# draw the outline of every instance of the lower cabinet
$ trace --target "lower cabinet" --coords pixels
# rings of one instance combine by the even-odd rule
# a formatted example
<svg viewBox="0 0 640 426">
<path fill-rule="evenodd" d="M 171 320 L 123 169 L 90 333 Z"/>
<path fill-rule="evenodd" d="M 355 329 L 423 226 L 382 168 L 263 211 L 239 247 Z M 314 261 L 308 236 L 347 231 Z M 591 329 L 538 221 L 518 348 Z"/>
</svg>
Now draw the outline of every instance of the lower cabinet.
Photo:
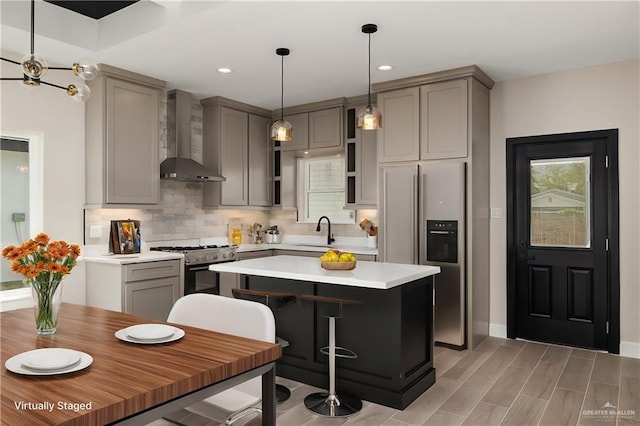
<svg viewBox="0 0 640 426">
<path fill-rule="evenodd" d="M 134 263 L 125 265 L 95 262 L 87 262 L 86 272 L 87 276 L 87 305 L 128 313 L 146 318 L 165 321 L 173 305 L 181 295 L 181 274 L 180 260 L 165 260 L 161 261 Z"/>
</svg>

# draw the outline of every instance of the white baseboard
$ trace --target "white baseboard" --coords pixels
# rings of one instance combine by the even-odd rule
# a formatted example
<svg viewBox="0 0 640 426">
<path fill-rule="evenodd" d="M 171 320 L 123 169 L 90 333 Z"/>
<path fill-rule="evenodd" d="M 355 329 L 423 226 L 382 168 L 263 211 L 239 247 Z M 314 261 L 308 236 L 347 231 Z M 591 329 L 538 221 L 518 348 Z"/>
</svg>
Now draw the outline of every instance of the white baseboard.
<svg viewBox="0 0 640 426">
<path fill-rule="evenodd" d="M 625 341 L 620 341 L 620 355 L 627 357 L 640 359 L 640 343 Z"/>
<path fill-rule="evenodd" d="M 627 341 L 620 341 L 620 356 L 640 359 L 640 343 Z M 503 338 L 507 338 L 507 330 L 506 325 L 491 323 L 489 326 L 489 335 L 493 337 Z"/>
<path fill-rule="evenodd" d="M 506 325 L 491 323 L 489 326 L 489 335 L 493 337 L 506 338 L 507 338 L 507 329 Z"/>
</svg>

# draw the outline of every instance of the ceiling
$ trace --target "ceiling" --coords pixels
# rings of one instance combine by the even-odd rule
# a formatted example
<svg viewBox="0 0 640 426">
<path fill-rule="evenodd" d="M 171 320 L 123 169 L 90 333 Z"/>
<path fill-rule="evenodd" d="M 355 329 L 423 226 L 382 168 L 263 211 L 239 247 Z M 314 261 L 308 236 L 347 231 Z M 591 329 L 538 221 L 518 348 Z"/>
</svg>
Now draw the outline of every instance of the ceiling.
<svg viewBox="0 0 640 426">
<path fill-rule="evenodd" d="M 496 81 L 505 80 L 632 59 L 640 57 L 640 1 L 584 1 L 468 1 L 240 1 L 142 0 L 97 20 L 49 3 L 38 0 L 36 4 L 36 30 L 35 51 L 50 63 L 67 64 L 84 57 L 167 81 L 168 89 L 178 88 L 192 93 L 198 98 L 220 95 L 268 109 L 277 109 L 280 104 L 280 57 L 275 54 L 276 47 L 288 47 L 292 52 L 284 61 L 284 104 L 289 106 L 339 97 L 365 94 L 367 90 L 367 36 L 360 31 L 364 23 L 377 23 L 379 31 L 372 35 L 372 82 L 380 82 L 475 64 Z M 29 49 L 29 0 L 0 0 L 2 50 L 22 57 Z M 224 75 L 215 71 L 220 67 L 230 67 L 234 72 Z M 393 65 L 393 70 L 383 72 L 376 69 L 381 64 Z"/>
</svg>

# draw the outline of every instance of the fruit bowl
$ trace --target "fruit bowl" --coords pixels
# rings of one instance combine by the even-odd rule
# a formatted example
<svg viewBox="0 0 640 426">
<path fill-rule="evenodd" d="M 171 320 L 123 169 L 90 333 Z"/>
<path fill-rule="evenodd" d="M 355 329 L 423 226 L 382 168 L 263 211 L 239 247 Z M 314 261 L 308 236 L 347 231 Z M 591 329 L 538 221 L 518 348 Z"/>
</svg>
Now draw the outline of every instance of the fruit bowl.
<svg viewBox="0 0 640 426">
<path fill-rule="evenodd" d="M 356 266 L 356 261 L 342 262 L 337 262 L 321 261 L 321 266 L 323 269 L 330 270 L 353 270 Z"/>
</svg>

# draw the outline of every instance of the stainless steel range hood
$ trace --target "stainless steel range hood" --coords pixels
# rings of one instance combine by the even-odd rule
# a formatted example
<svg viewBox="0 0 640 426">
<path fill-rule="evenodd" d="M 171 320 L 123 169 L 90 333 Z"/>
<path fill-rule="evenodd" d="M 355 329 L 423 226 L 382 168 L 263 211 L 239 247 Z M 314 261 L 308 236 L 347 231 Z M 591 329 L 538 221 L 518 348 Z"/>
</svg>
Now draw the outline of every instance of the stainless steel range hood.
<svg viewBox="0 0 640 426">
<path fill-rule="evenodd" d="M 226 178 L 210 170 L 203 165 L 191 159 L 191 94 L 180 90 L 173 90 L 168 93 L 167 113 L 168 143 L 168 147 L 175 147 L 175 157 L 170 157 L 164 160 L 160 166 L 160 175 L 161 179 L 191 182 L 226 181 Z"/>
</svg>

